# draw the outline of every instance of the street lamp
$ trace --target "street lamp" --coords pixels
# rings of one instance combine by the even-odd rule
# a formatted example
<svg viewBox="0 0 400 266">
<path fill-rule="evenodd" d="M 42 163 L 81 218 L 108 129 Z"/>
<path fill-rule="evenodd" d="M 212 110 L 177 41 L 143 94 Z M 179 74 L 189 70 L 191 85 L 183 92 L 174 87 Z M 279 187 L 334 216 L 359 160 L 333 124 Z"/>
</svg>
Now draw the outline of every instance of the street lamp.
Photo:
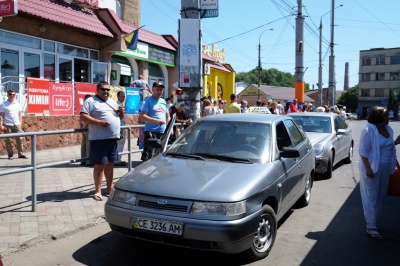
<svg viewBox="0 0 400 266">
<path fill-rule="evenodd" d="M 333 13 L 335 9 L 336 9 L 343 6 L 343 4 L 342 4 L 333 8 L 329 11 L 320 16 L 319 38 L 319 61 L 318 82 L 318 100 L 320 107 L 323 103 L 322 90 L 322 60 L 321 56 L 322 42 L 322 18 L 326 15 L 330 13 Z M 332 85 L 333 81 L 331 80 L 334 75 L 334 68 L 333 70 L 331 61 L 335 59 L 332 57 L 333 51 L 333 22 L 332 20 L 332 30 L 330 47 L 331 51 L 329 70 L 330 77 L 329 82 L 328 97 L 328 101 L 332 93 L 334 96 L 334 92 L 330 92 L 331 88 L 333 91 Z M 330 103 L 334 102 L 333 98 Z M 332 1 L 333 6 L 334 5 L 334 1 Z M 332 15 L 332 19 L 333 21 L 333 16 Z"/>
<path fill-rule="evenodd" d="M 272 29 L 268 29 L 261 32 L 259 37 L 258 54 L 258 68 L 257 66 L 258 74 L 258 99 L 260 102 L 261 98 L 260 92 L 261 78 L 261 73 L 262 69 L 261 64 L 261 58 L 260 54 L 261 48 L 260 40 L 263 33 L 267 31 L 271 31 L 274 29 L 270 28 Z"/>
</svg>

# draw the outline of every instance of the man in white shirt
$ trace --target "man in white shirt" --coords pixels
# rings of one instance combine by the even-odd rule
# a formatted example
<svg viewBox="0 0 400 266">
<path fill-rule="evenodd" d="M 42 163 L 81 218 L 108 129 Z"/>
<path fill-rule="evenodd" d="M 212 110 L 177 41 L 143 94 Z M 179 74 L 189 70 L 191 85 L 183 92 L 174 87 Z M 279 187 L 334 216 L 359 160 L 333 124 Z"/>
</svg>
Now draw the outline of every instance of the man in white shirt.
<svg viewBox="0 0 400 266">
<path fill-rule="evenodd" d="M 14 90 L 8 90 L 7 95 L 8 99 L 0 105 L 0 129 L 6 133 L 22 133 L 23 131 L 21 126 L 22 118 L 22 114 L 20 104 L 15 100 L 16 94 Z M 28 157 L 23 154 L 22 137 L 15 137 L 16 141 L 16 146 L 18 153 L 18 158 L 28 159 Z M 13 160 L 13 153 L 14 155 L 13 149 L 10 138 L 5 139 L 6 144 L 6 148 L 8 155 L 9 160 Z"/>
</svg>

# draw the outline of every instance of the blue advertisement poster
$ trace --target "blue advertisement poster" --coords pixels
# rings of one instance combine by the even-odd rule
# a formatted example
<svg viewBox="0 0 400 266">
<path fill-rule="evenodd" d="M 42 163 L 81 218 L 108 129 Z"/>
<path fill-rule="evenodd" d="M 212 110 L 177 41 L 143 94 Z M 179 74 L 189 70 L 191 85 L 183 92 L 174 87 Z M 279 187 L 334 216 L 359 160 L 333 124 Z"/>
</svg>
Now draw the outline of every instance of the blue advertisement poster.
<svg viewBox="0 0 400 266">
<path fill-rule="evenodd" d="M 126 101 L 125 108 L 126 114 L 139 114 L 140 104 L 140 88 L 126 87 Z"/>
</svg>

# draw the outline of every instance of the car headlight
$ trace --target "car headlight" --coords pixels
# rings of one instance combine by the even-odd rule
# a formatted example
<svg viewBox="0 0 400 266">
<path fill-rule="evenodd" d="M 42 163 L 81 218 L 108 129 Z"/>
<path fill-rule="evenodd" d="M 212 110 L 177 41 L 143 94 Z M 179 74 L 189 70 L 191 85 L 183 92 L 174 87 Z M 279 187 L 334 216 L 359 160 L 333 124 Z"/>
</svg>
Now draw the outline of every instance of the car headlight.
<svg viewBox="0 0 400 266">
<path fill-rule="evenodd" d="M 115 189 L 112 194 L 113 195 L 110 195 L 114 201 L 116 201 L 121 202 L 127 204 L 134 205 L 136 204 L 137 194 L 135 193 Z"/>
<path fill-rule="evenodd" d="M 321 155 L 324 150 L 324 146 L 320 144 L 317 144 L 313 146 L 314 151 L 316 156 Z"/>
<path fill-rule="evenodd" d="M 242 202 L 230 203 L 208 202 L 194 202 L 191 210 L 191 214 L 204 215 L 211 215 L 232 216 L 242 214 L 246 212 L 246 206 L 245 201 L 240 201 Z"/>
</svg>

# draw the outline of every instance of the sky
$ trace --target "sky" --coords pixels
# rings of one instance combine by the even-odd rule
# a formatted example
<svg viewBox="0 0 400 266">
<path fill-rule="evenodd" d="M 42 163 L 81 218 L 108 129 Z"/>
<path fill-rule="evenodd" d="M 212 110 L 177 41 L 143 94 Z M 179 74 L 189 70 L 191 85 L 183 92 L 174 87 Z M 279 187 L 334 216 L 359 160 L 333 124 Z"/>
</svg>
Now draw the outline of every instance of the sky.
<svg viewBox="0 0 400 266">
<path fill-rule="evenodd" d="M 219 50 L 226 49 L 226 63 L 230 64 L 237 73 L 250 71 L 258 65 L 258 45 L 261 44 L 261 60 L 263 69 L 275 68 L 281 71 L 294 74 L 295 68 L 295 19 L 297 15 L 297 0 L 218 0 L 219 16 L 214 18 L 203 18 L 201 22 L 202 28 L 202 45 L 209 45 L 216 44 Z M 368 50 L 372 48 L 391 48 L 400 47 L 400 24 L 398 13 L 400 6 L 400 1 L 392 0 L 335 0 L 334 23 L 334 44 L 336 89 L 343 91 L 345 71 L 345 63 L 349 62 L 349 87 L 358 85 L 359 57 L 360 50 Z M 323 71 L 322 78 L 323 88 L 328 87 L 329 75 L 329 63 L 331 35 L 331 20 L 332 0 L 302 0 L 304 20 L 304 82 L 310 84 L 310 89 L 318 89 L 319 45 L 319 25 L 322 17 L 322 47 L 321 51 Z M 141 23 L 145 29 L 160 34 L 171 34 L 178 37 L 178 22 L 180 18 L 181 0 L 141 0 Z"/>
</svg>

